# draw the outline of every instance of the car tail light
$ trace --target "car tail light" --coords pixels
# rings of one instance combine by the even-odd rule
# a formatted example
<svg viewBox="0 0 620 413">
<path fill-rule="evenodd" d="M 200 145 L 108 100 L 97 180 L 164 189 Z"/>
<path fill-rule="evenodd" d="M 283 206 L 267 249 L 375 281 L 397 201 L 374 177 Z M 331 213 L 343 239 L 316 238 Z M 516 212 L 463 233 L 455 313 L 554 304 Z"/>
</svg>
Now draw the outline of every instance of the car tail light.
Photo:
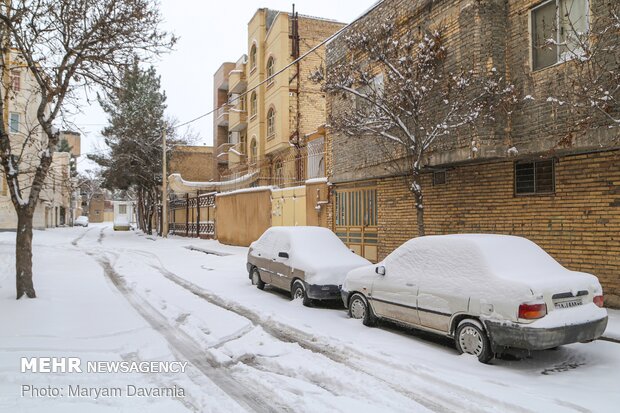
<svg viewBox="0 0 620 413">
<path fill-rule="evenodd" d="M 593 298 L 593 301 L 597 306 L 602 308 L 604 305 L 604 299 L 603 295 L 598 295 Z"/>
<path fill-rule="evenodd" d="M 538 319 L 544 317 L 547 313 L 547 308 L 545 303 L 532 304 L 528 304 L 524 303 L 519 306 L 518 317 L 524 319 Z"/>
</svg>

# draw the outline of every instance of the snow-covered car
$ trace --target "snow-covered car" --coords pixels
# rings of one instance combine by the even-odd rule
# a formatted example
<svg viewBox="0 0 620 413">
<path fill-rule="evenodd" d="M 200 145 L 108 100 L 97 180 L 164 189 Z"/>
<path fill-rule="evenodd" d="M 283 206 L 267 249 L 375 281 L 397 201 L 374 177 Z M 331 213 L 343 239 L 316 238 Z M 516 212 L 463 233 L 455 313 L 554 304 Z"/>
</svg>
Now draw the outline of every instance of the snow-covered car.
<svg viewBox="0 0 620 413">
<path fill-rule="evenodd" d="M 80 216 L 76 218 L 74 222 L 74 226 L 77 226 L 88 227 L 89 223 L 89 218 L 85 216 Z"/>
<path fill-rule="evenodd" d="M 406 242 L 378 264 L 349 271 L 342 287 L 342 297 L 351 317 L 363 320 L 365 325 L 374 325 L 377 319 L 386 319 L 454 338 L 457 350 L 462 353 L 474 354 L 481 362 L 488 362 L 494 355 L 553 348 L 565 344 L 590 341 L 602 336 L 607 324 L 607 311 L 603 308 L 603 290 L 595 275 L 571 271 L 563 267 L 536 244 L 524 238 L 512 236 L 479 234 L 475 235 L 420 236 Z"/>
<path fill-rule="evenodd" d="M 247 260 L 247 267 L 252 283 L 262 290 L 266 283 L 290 292 L 293 299 L 303 299 L 304 305 L 310 305 L 313 300 L 327 300 L 340 299 L 340 288 L 347 273 L 352 269 L 369 265 L 369 261 L 353 253 L 333 232 L 326 228 L 309 226 L 298 226 L 296 227 L 272 227 L 266 230 L 261 237 L 250 245 Z"/>
</svg>

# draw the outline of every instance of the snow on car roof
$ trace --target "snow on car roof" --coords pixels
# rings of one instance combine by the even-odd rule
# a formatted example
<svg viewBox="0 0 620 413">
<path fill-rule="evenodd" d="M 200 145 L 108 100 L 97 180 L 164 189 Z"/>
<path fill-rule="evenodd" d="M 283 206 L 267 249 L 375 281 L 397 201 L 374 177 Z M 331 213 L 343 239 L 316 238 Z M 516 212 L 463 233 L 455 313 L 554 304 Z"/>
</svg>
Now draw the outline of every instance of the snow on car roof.
<svg viewBox="0 0 620 413">
<path fill-rule="evenodd" d="M 566 278 L 570 272 L 535 243 L 525 238 L 516 236 L 492 234 L 454 234 L 419 237 L 409 240 L 401 248 L 405 251 L 420 249 L 431 251 L 432 255 L 447 254 L 455 264 L 451 267 L 444 268 L 444 270 L 462 272 L 465 266 L 475 270 L 509 280 L 537 283 L 543 275 L 547 281 L 561 277 Z"/>
<path fill-rule="evenodd" d="M 326 228 L 313 226 L 283 226 L 269 228 L 252 246 L 263 251 L 278 249 L 275 253 L 282 251 L 288 252 L 290 257 L 290 265 L 295 268 L 303 269 L 307 271 L 318 272 L 327 269 L 335 269 L 345 267 L 353 268 L 370 264 L 370 262 L 349 250 L 345 244 L 330 230 Z"/>
</svg>

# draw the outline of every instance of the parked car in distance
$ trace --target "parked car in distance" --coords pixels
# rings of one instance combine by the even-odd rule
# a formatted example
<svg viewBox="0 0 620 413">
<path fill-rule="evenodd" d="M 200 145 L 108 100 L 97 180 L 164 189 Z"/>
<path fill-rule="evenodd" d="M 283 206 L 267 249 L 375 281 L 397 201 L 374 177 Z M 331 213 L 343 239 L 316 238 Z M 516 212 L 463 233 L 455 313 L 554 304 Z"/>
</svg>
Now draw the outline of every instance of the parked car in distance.
<svg viewBox="0 0 620 413">
<path fill-rule="evenodd" d="M 310 305 L 315 300 L 340 300 L 340 288 L 347 273 L 354 268 L 370 265 L 369 261 L 355 254 L 329 229 L 311 226 L 298 226 L 296 227 L 272 227 L 266 230 L 260 238 L 251 244 L 248 252 L 247 267 L 252 283 L 262 290 L 266 283 L 290 292 L 293 299 L 303 299 L 304 305 Z"/>
<path fill-rule="evenodd" d="M 76 218 L 74 222 L 74 226 L 77 226 L 88 227 L 89 223 L 89 218 L 85 216 L 80 216 Z"/>
<path fill-rule="evenodd" d="M 607 311 L 603 308 L 603 290 L 595 275 L 571 271 L 563 267 L 536 244 L 524 238 L 512 236 L 476 234 L 464 235 L 425 236 L 409 240 L 378 264 L 357 269 L 348 273 L 342 288 L 342 297 L 351 317 L 363 320 L 365 325 L 374 325 L 377 319 L 385 319 L 454 338 L 457 350 L 462 353 L 474 354 L 481 362 L 488 362 L 494 355 L 553 348 L 565 344 L 590 341 L 602 336 L 607 324 Z"/>
</svg>

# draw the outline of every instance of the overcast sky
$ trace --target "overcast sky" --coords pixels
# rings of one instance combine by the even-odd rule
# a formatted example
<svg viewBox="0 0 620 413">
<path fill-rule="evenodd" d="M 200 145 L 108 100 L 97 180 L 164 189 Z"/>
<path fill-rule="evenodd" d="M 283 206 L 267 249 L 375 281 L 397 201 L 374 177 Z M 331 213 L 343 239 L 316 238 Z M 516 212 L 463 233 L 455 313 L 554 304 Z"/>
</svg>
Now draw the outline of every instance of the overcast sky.
<svg viewBox="0 0 620 413">
<path fill-rule="evenodd" d="M 243 53 L 247 53 L 247 23 L 258 8 L 265 7 L 289 12 L 292 8 L 292 2 L 280 0 L 263 1 L 243 0 L 212 1 L 198 0 L 161 0 L 162 12 L 165 19 L 165 29 L 174 32 L 180 39 L 173 52 L 165 56 L 154 64 L 162 78 L 162 87 L 167 94 L 168 114 L 183 122 L 194 118 L 212 109 L 213 95 L 213 74 L 224 61 L 236 61 Z M 330 0 L 296 0 L 296 10 L 301 14 L 328 18 L 348 23 L 368 9 L 377 0 L 338 1 Z M 99 131 L 105 126 L 106 118 L 97 103 L 85 103 L 82 109 L 84 113 L 75 117 L 75 122 L 82 134 L 82 154 L 95 152 L 104 146 Z M 212 144 L 212 117 L 208 116 L 192 124 L 192 129 L 199 137 L 199 144 Z M 91 167 L 82 158 L 79 164 L 80 171 Z"/>
</svg>

